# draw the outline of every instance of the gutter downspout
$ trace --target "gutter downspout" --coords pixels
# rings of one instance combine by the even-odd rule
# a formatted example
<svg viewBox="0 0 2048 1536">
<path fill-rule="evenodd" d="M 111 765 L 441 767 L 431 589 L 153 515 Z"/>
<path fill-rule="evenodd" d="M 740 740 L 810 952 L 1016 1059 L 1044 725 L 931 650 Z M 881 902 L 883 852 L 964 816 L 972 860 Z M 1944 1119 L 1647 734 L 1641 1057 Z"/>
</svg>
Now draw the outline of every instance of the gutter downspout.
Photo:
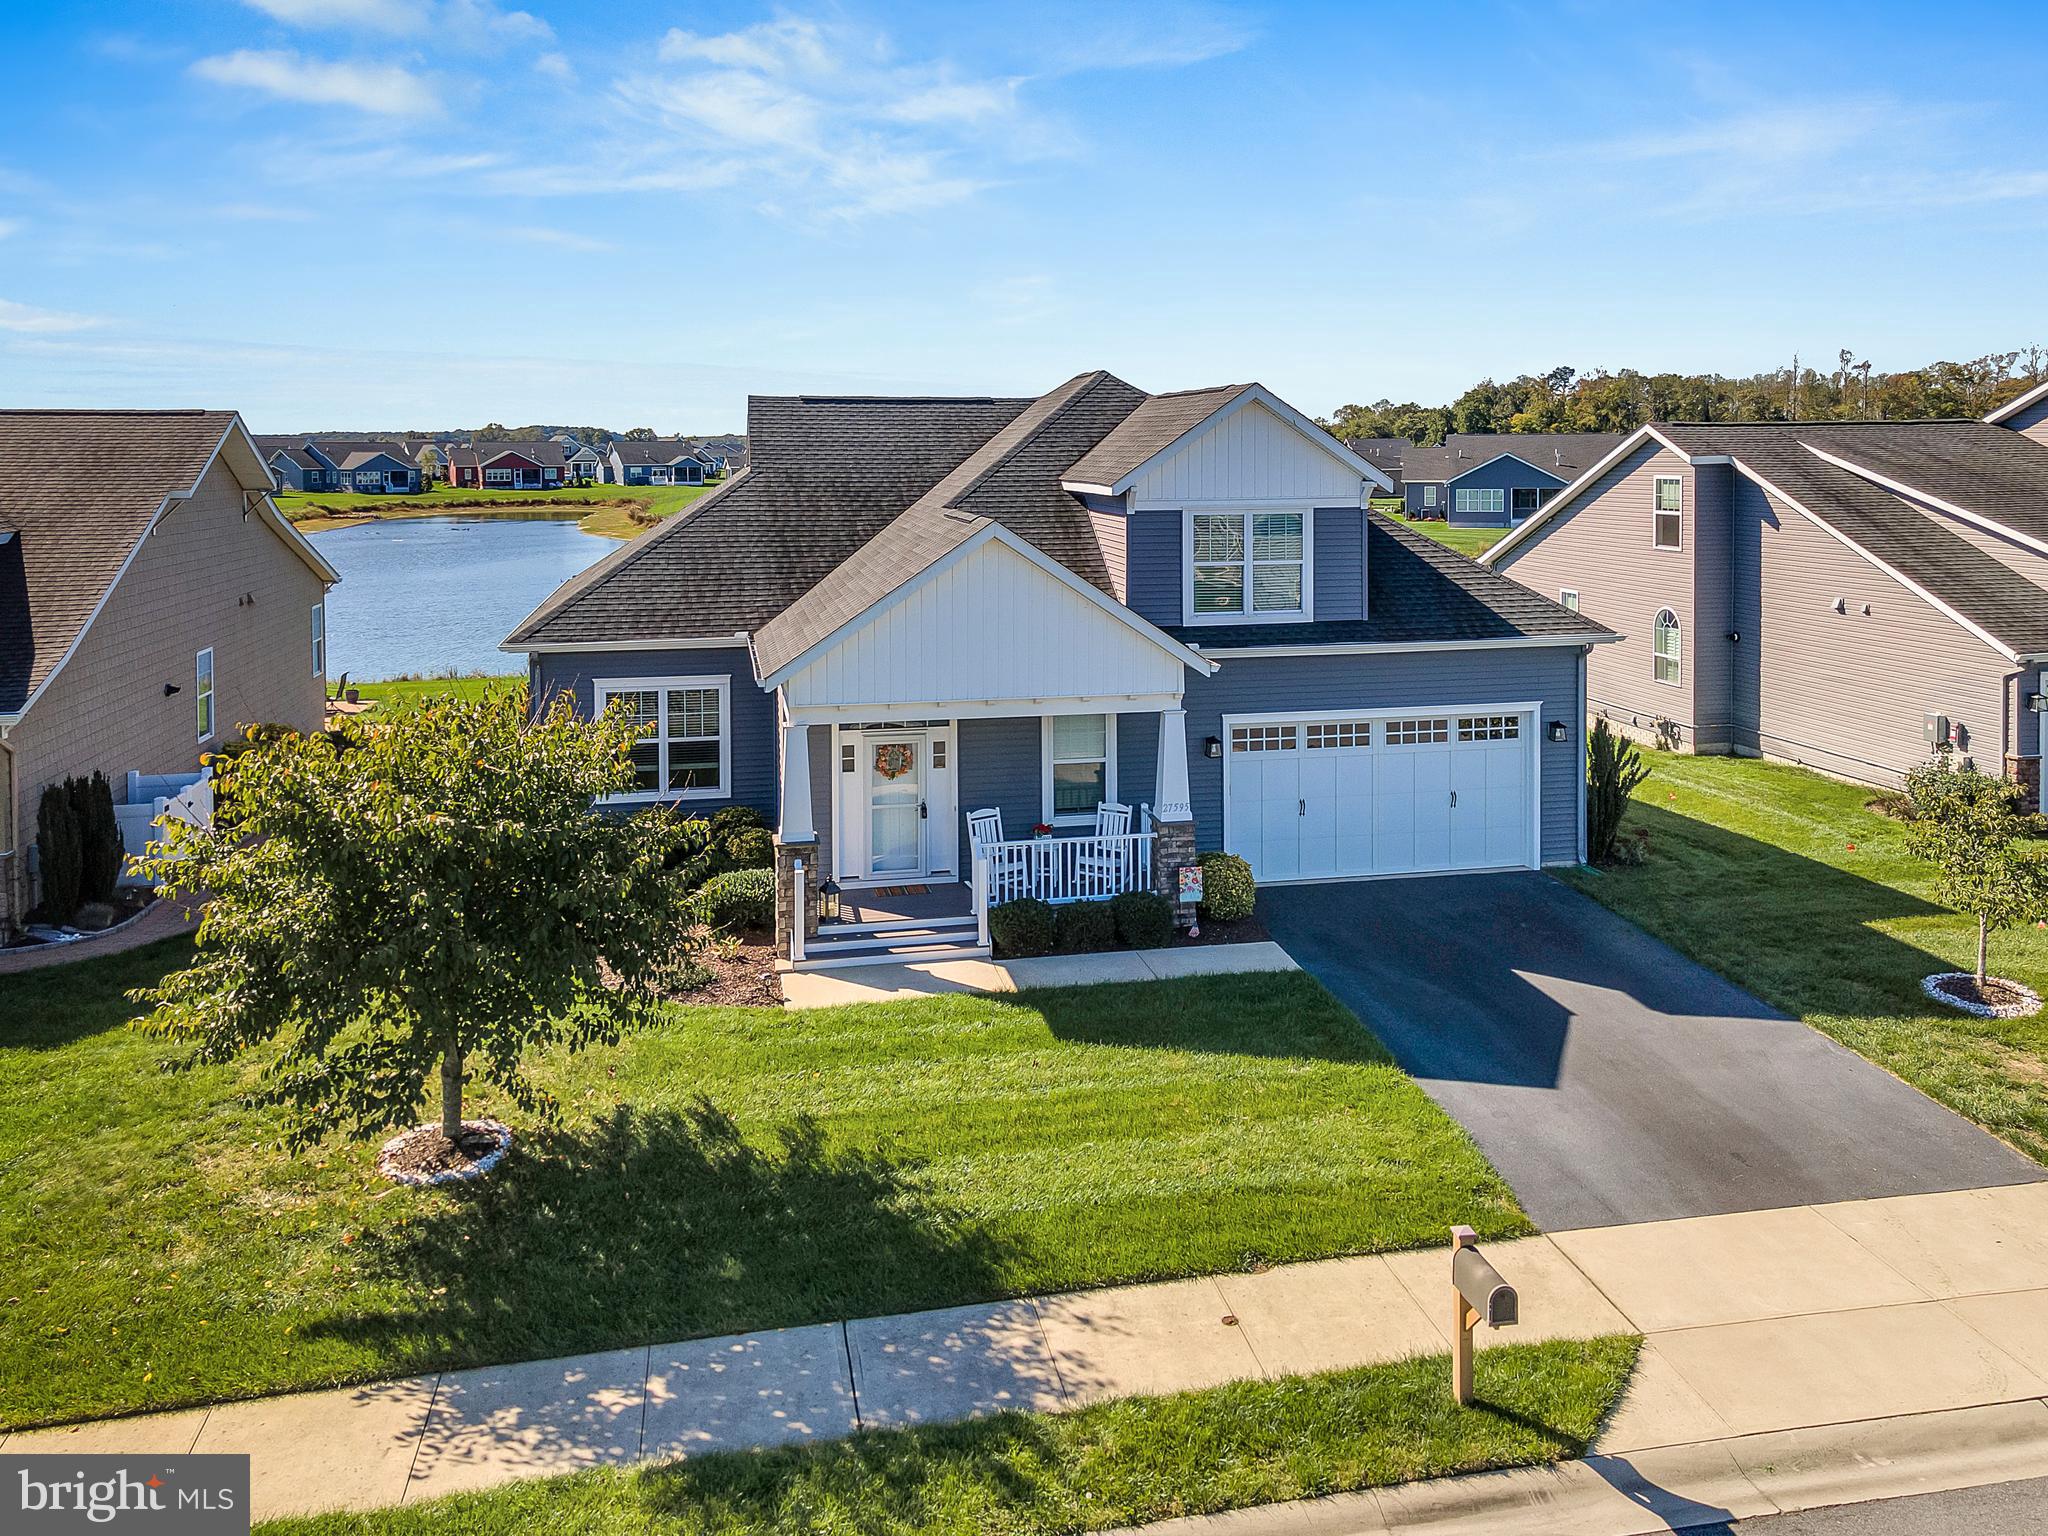
<svg viewBox="0 0 2048 1536">
<path fill-rule="evenodd" d="M 18 843 L 17 751 L 7 739 L 18 719 L 0 725 L 0 763 L 0 831 L 0 935 L 9 932 L 18 924 L 13 905 L 16 892 L 15 862 L 24 857 Z"/>
<path fill-rule="evenodd" d="M 1588 669 L 1591 646 L 1584 646 L 1579 649 L 1577 681 L 1577 719 L 1575 739 L 1578 745 L 1578 762 L 1575 769 L 1577 824 L 1577 847 L 1579 862 L 1584 865 L 1588 859 L 1585 767 L 1588 702 Z"/>
</svg>

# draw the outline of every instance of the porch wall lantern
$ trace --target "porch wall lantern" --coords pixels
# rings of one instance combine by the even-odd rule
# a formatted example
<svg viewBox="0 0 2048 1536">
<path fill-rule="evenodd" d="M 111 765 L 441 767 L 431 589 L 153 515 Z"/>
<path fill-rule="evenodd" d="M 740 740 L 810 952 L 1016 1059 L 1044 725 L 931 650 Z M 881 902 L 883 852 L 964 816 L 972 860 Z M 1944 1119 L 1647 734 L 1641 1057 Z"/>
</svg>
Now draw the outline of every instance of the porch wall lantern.
<svg viewBox="0 0 2048 1536">
<path fill-rule="evenodd" d="M 1568 740 L 1569 732 L 1567 722 L 1560 720 L 1555 720 L 1548 723 L 1548 737 L 1553 742 L 1562 743 Z"/>
<path fill-rule="evenodd" d="M 1210 736 L 1205 739 L 1204 746 L 1204 756 L 1211 759 L 1220 758 L 1222 754 L 1222 739 L 1217 736 Z"/>
<path fill-rule="evenodd" d="M 2048 694 L 2036 692 L 2025 695 L 2024 706 L 2028 711 L 2036 713 L 2048 713 Z"/>
<path fill-rule="evenodd" d="M 819 887 L 819 916 L 821 922 L 836 922 L 840 920 L 842 908 L 842 895 L 840 886 L 833 880 L 827 880 Z"/>
</svg>

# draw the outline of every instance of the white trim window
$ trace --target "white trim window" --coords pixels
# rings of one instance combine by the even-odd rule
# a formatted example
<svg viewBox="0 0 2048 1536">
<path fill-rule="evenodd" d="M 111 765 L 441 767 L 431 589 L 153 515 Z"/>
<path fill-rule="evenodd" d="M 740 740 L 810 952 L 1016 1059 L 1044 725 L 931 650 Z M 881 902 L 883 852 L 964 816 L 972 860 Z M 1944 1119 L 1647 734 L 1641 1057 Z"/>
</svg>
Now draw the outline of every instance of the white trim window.
<svg viewBox="0 0 2048 1536">
<path fill-rule="evenodd" d="M 1440 486 L 1432 483 L 1426 483 L 1421 486 L 1421 506 L 1426 510 L 1434 510 L 1440 506 Z"/>
<path fill-rule="evenodd" d="M 486 486 L 510 486 L 513 482 L 513 471 L 509 468 L 487 468 L 484 472 L 484 482 Z"/>
<path fill-rule="evenodd" d="M 1580 593 L 1575 589 L 1561 589 L 1559 599 L 1560 605 L 1569 611 L 1575 613 L 1580 612 Z"/>
<path fill-rule="evenodd" d="M 1679 550 L 1682 546 L 1683 494 L 1683 477 L 1659 475 L 1653 479 L 1653 547 L 1662 550 Z"/>
<path fill-rule="evenodd" d="M 1657 613 L 1653 623 L 1653 680 L 1659 683 L 1677 686 L 1681 683 L 1681 638 L 1679 622 L 1674 610 L 1665 607 Z"/>
<path fill-rule="evenodd" d="M 1188 514 L 1189 561 L 1186 594 L 1187 623 L 1219 622 L 1249 617 L 1262 620 L 1311 618 L 1312 532 L 1310 513 L 1305 510 L 1196 511 Z"/>
<path fill-rule="evenodd" d="M 1098 806 L 1115 800 L 1115 717 L 1107 714 L 1064 714 L 1044 717 L 1042 733 L 1043 751 L 1042 797 L 1044 821 L 1056 826 L 1093 826 Z"/>
<path fill-rule="evenodd" d="M 1461 488 L 1455 491 L 1454 512 L 1460 516 L 1500 516 L 1504 513 L 1506 492 L 1501 488 Z"/>
<path fill-rule="evenodd" d="M 214 736 L 216 725 L 215 696 L 215 653 L 211 647 L 198 651 L 195 666 L 195 699 L 197 740 L 202 743 Z"/>
<path fill-rule="evenodd" d="M 325 675 L 325 647 L 324 602 L 312 605 L 310 612 L 310 638 L 311 676 L 320 677 Z"/>
<path fill-rule="evenodd" d="M 1512 489 L 1510 509 L 1512 517 L 1518 521 L 1532 514 L 1539 509 L 1541 502 L 1540 493 L 1537 488 L 1517 487 Z"/>
<path fill-rule="evenodd" d="M 595 708 L 600 712 L 621 700 L 639 725 L 642 739 L 632 750 L 635 788 L 615 798 L 626 800 L 730 799 L 731 793 L 730 677 L 726 676 L 602 679 L 593 683 Z"/>
</svg>

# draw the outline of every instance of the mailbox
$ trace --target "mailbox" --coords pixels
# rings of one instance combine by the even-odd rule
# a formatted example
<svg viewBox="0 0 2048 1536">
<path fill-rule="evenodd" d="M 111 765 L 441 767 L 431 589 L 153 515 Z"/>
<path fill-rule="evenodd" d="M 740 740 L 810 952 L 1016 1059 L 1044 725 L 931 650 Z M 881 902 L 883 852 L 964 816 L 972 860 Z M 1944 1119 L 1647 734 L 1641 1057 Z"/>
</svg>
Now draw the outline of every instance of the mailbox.
<svg viewBox="0 0 2048 1536">
<path fill-rule="evenodd" d="M 1518 1298 L 1515 1290 L 1482 1255 L 1477 1248 L 1468 1246 L 1455 1249 L 1452 1262 L 1453 1283 L 1478 1320 L 1493 1328 L 1515 1325 L 1518 1321 Z"/>
</svg>

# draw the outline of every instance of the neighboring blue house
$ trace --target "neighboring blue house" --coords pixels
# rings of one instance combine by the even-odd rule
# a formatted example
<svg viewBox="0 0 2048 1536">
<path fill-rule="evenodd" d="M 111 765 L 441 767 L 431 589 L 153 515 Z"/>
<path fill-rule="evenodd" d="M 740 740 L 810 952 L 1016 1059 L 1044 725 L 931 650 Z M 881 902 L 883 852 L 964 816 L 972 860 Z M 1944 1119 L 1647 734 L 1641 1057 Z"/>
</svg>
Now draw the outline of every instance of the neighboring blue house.
<svg viewBox="0 0 2048 1536">
<path fill-rule="evenodd" d="M 777 821 L 778 941 L 801 966 L 985 950 L 988 905 L 1024 892 L 1058 902 L 1138 887 L 1169 889 L 1199 849 L 1239 852 L 1265 882 L 1538 866 L 1581 859 L 1585 657 L 1612 632 L 1365 507 L 1387 478 L 1256 383 L 1157 396 L 1095 371 L 1035 399 L 756 397 L 749 402 L 748 470 L 560 587 L 503 645 L 527 656 L 534 705 L 567 692 L 584 712 L 622 703 L 645 724 L 631 803 L 756 807 Z M 819 927 L 816 888 L 829 877 L 873 928 Z"/>
<path fill-rule="evenodd" d="M 261 443 L 275 488 L 280 491 L 322 492 L 340 489 L 340 470 L 312 443 L 270 439 Z"/>
<path fill-rule="evenodd" d="M 1409 446 L 1402 453 L 1404 510 L 1410 518 L 1444 518 L 1454 526 L 1511 527 L 1538 510 L 1623 441 L 1619 434 L 1454 434 L 1438 447 Z"/>
<path fill-rule="evenodd" d="M 269 435 L 256 439 L 265 456 L 276 490 L 302 492 L 417 493 L 424 479 L 418 461 L 401 443 L 381 441 Z"/>
<path fill-rule="evenodd" d="M 610 444 L 610 462 L 616 483 L 637 486 L 660 485 L 702 485 L 705 478 L 705 464 L 688 446 L 674 440 L 619 439 Z"/>
</svg>

